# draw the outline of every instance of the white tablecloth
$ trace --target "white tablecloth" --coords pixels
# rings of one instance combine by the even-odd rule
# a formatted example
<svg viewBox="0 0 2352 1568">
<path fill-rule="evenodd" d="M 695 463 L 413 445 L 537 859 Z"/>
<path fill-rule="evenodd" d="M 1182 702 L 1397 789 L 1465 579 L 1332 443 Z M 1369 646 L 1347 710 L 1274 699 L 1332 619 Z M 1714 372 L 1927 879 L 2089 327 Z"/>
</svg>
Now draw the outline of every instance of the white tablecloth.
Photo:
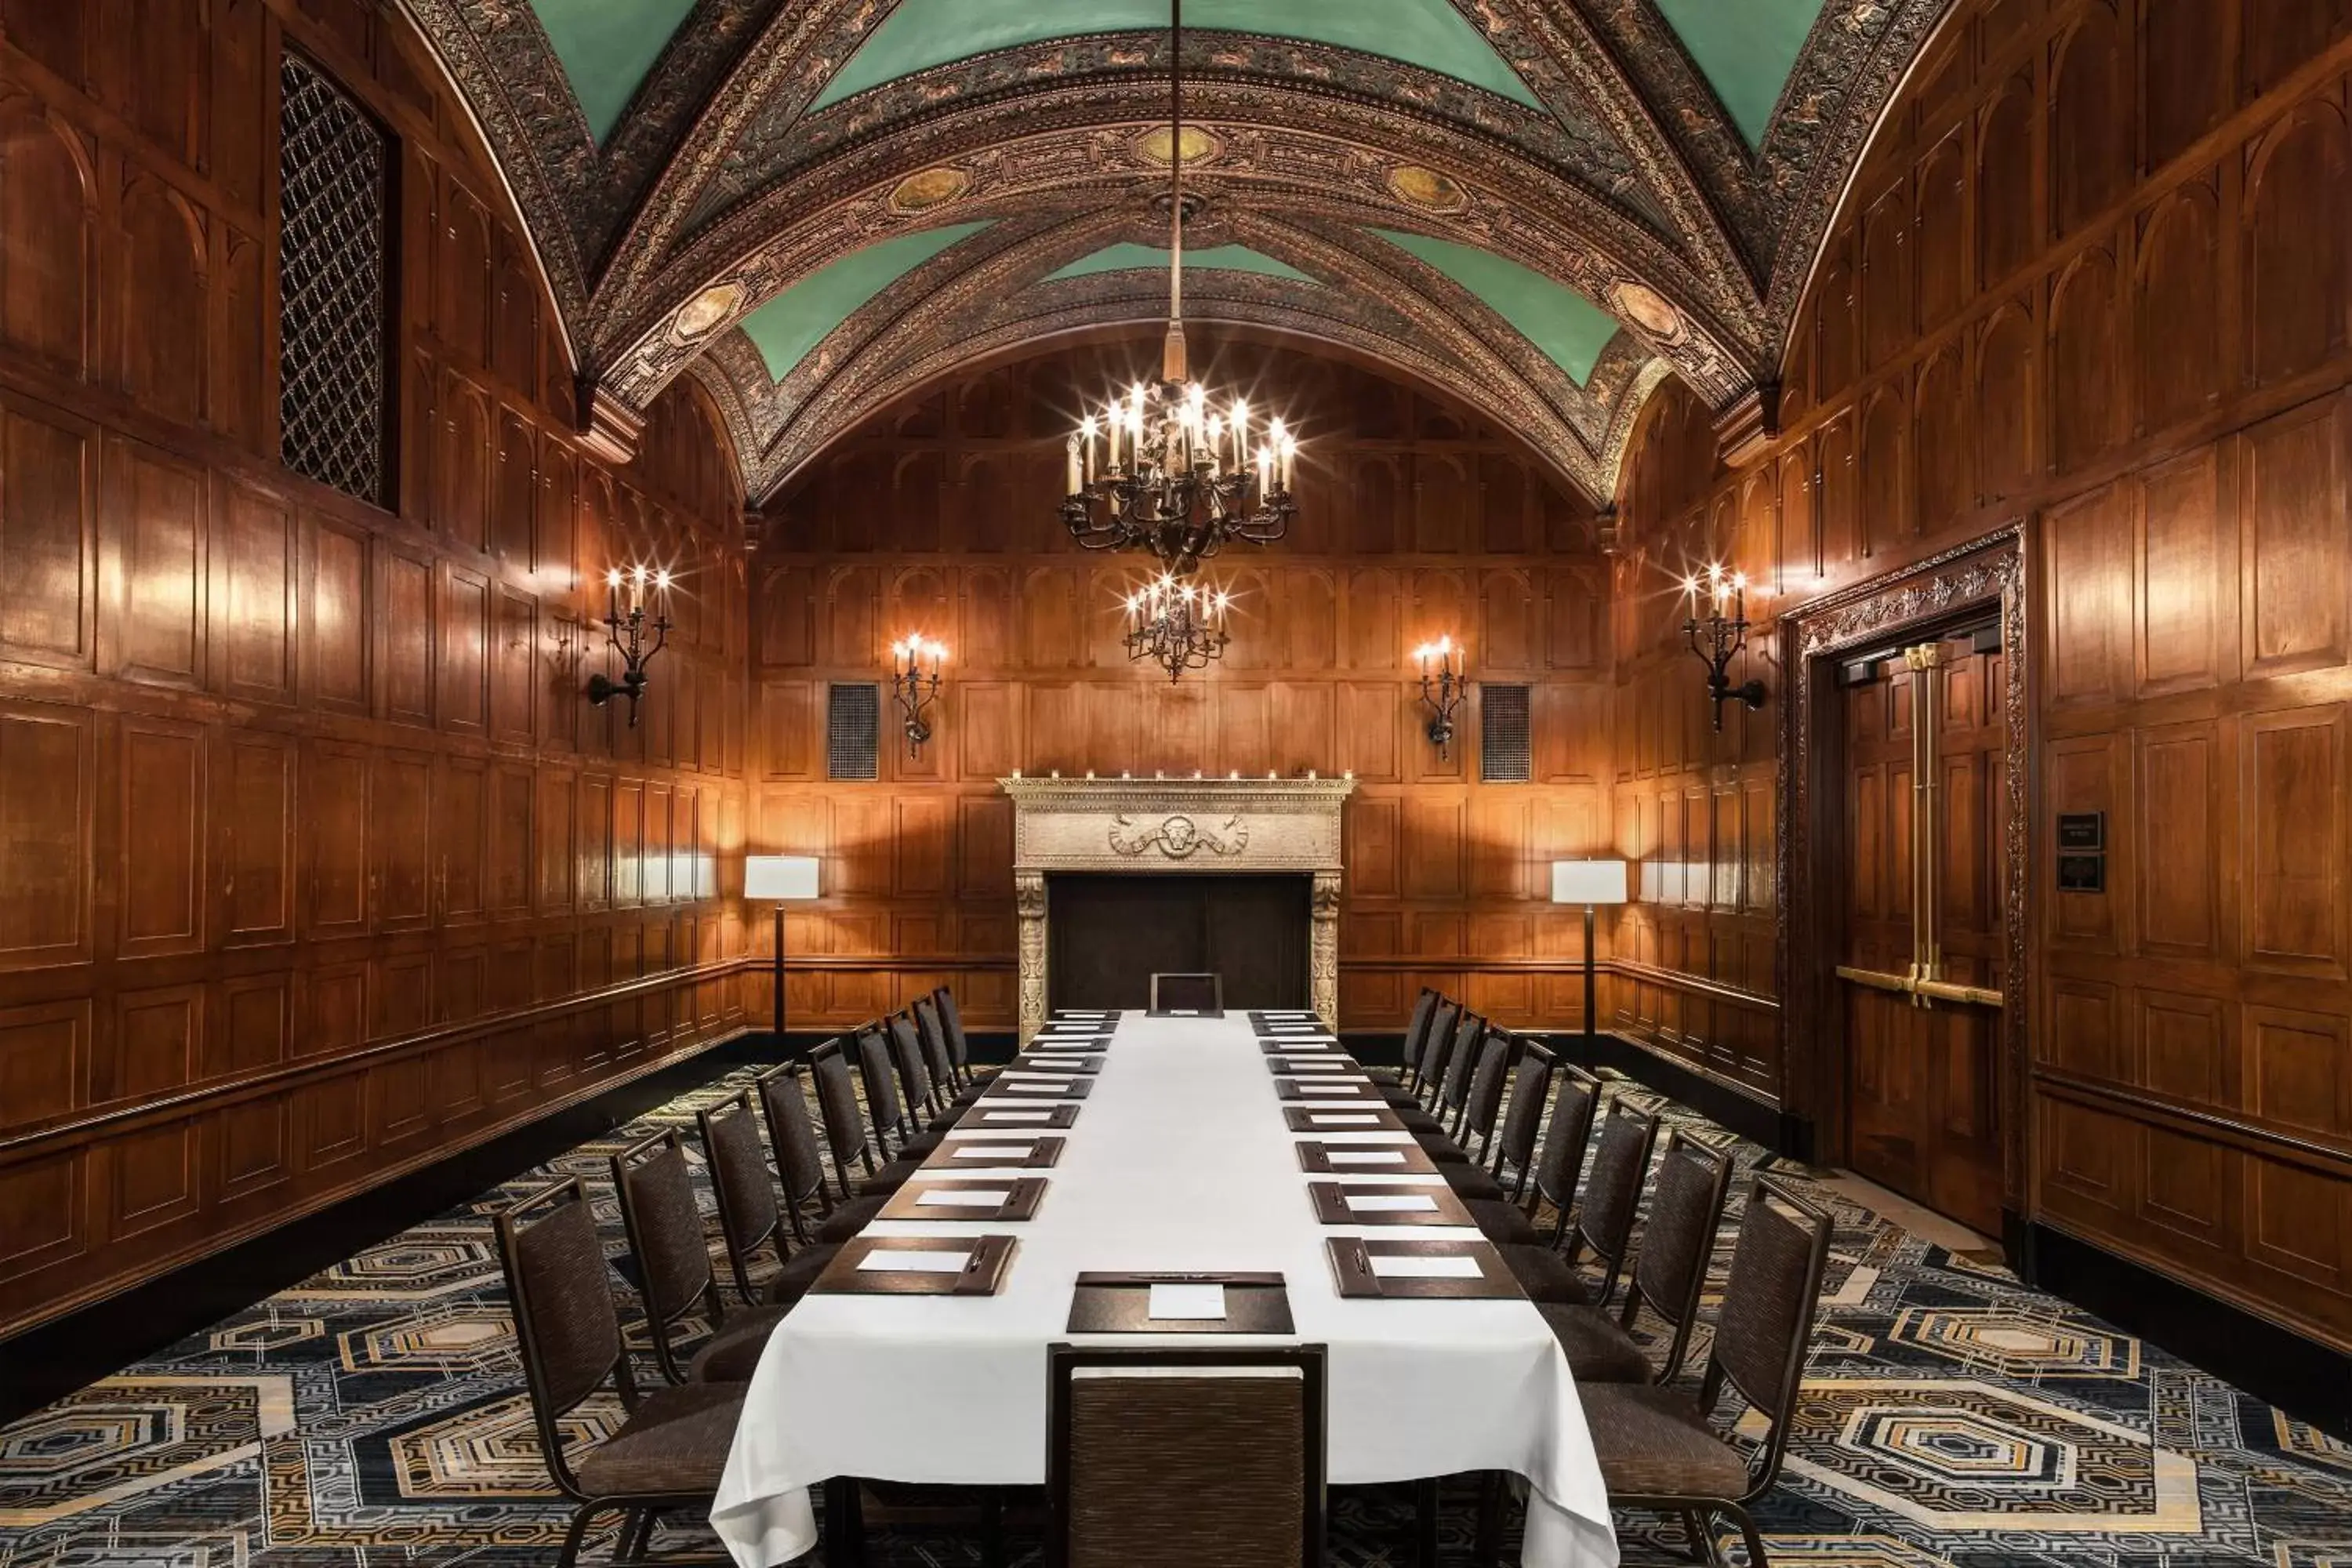
<svg viewBox="0 0 2352 1568">
<path fill-rule="evenodd" d="M 1567 1362 L 1527 1300 L 1349 1300 L 1336 1294 L 1324 1242 L 1349 1230 L 1318 1223 L 1286 1122 L 1265 1058 L 1246 1019 L 1157 1019 L 1126 1014 L 1073 1128 L 1035 1218 L 1022 1225 L 877 1221 L 866 1235 L 964 1236 L 999 1230 L 1020 1237 L 1004 1289 L 992 1299 L 813 1294 L 796 1305 L 769 1342 L 751 1384 L 711 1518 L 737 1563 L 753 1568 L 786 1563 L 817 1545 L 809 1488 L 836 1475 L 930 1483 L 1041 1485 L 1045 1473 L 1046 1344 L 1064 1339 L 1075 1278 L 1081 1270 L 1281 1270 L 1300 1340 L 1328 1345 L 1329 1481 L 1343 1485 L 1484 1470 L 1514 1471 L 1531 1484 L 1523 1560 L 1531 1568 L 1613 1568 L 1618 1557 L 1605 1495 Z M 1475 1230 L 1374 1227 L 1358 1234 L 1471 1239 Z M 1402 1133 L 1321 1133 L 1325 1142 L 1401 1142 Z M 971 1161 L 954 1161 L 957 1177 L 990 1170 Z M 1255 1343 L 1236 1335 L 1168 1342 Z"/>
</svg>

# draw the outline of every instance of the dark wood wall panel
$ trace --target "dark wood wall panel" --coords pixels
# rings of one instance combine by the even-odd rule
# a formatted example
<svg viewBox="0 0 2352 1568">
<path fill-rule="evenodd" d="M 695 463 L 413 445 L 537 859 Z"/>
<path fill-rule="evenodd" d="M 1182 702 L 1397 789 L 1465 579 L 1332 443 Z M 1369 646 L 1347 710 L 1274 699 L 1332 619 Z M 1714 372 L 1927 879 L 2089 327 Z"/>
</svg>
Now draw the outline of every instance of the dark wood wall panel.
<svg viewBox="0 0 2352 1568">
<path fill-rule="evenodd" d="M 787 914 L 794 1026 L 850 1025 L 920 986 L 953 980 L 975 1025 L 1009 1028 L 1014 1020 L 1011 808 L 994 781 L 1024 772 L 1354 773 L 1360 784 L 1346 814 L 1340 1010 L 1347 1026 L 1396 1028 L 1421 983 L 1444 984 L 1513 1026 L 1571 1024 L 1581 1013 L 1580 930 L 1549 904 L 1549 860 L 1590 852 L 1605 838 L 1606 579 L 1587 509 L 1526 453 L 1454 409 L 1398 384 L 1297 352 L 1212 340 L 1212 375 L 1258 388 L 1304 431 L 1300 521 L 1288 541 L 1262 552 L 1235 545 L 1205 570 L 1235 595 L 1234 642 L 1219 668 L 1175 681 L 1125 657 L 1120 596 L 1145 575 L 1137 558 L 1082 552 L 1058 523 L 1060 409 L 1073 384 L 1124 384 L 1153 352 L 1144 343 L 1077 350 L 957 377 L 877 419 L 808 472 L 769 509 L 755 569 L 757 847 L 824 856 L 826 899 Z M 827 781 L 823 734 L 828 681 L 887 681 L 888 643 L 919 630 L 951 648 L 932 743 L 909 758 L 887 706 L 881 780 L 869 784 Z M 1444 633 L 1468 646 L 1473 679 L 1534 686 L 1534 782 L 1477 784 L 1475 695 L 1445 761 L 1422 733 L 1411 649 Z"/>
<path fill-rule="evenodd" d="M 2352 1343 L 2352 1120 L 2347 711 L 2352 690 L 2352 504 L 2347 502 L 2347 71 L 2346 15 L 2329 0 L 2237 6 L 2068 0 L 1978 1 L 1948 22 L 1867 155 L 1791 337 L 1783 437 L 1742 473 L 1714 467 L 1704 411 L 1671 385 L 1644 413 L 1620 493 L 1627 550 L 1615 565 L 1614 821 L 1620 847 L 1643 858 L 1650 896 L 1620 921 L 1612 1008 L 1621 1027 L 1805 1113 L 1817 1111 L 1809 1079 L 1775 1063 L 1769 877 L 1754 906 L 1723 896 L 1740 834 L 1696 805 L 1734 790 L 1771 798 L 1784 684 L 1769 645 L 1748 656 L 1774 702 L 1710 732 L 1669 583 L 1688 560 L 1729 559 L 1749 574 L 1759 620 L 2025 518 L 2032 546 L 2036 767 L 2032 973 L 2008 988 L 2032 1014 L 2026 1145 L 2031 1214 L 2339 1344 Z M 2051 883 L 2051 818 L 2078 809 L 2107 814 L 2105 892 L 2057 894 Z"/>
<path fill-rule="evenodd" d="M 0 1334 L 380 1180 L 742 1026 L 740 879 L 748 625 L 739 489 L 715 417 L 683 391 L 658 404 L 638 461 L 614 469 L 575 447 L 571 369 L 496 179 L 404 21 L 360 0 L 0 7 L 0 574 L 9 585 L 0 610 Z M 289 42 L 328 66 L 398 137 L 400 496 L 383 511 L 290 476 L 276 464 L 276 58 Z M 679 619 L 635 731 L 584 705 L 583 624 L 600 606 L 603 563 L 644 557 L 683 574 Z"/>
</svg>

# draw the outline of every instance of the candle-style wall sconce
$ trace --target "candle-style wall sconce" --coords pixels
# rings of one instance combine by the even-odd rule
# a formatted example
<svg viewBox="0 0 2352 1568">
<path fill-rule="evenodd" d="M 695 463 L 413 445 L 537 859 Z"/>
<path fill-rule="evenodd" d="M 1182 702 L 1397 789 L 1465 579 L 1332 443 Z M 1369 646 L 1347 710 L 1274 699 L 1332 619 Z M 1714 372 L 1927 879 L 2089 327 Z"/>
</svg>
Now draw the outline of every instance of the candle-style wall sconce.
<svg viewBox="0 0 2352 1568">
<path fill-rule="evenodd" d="M 603 707 L 617 695 L 625 698 L 629 705 L 628 726 L 634 728 L 638 722 L 638 702 L 648 683 L 647 668 L 663 647 L 672 622 L 667 609 L 672 577 L 666 569 L 652 573 L 640 564 L 625 574 L 616 568 L 607 571 L 608 612 L 604 620 L 610 646 L 621 658 L 624 670 L 618 682 L 599 672 L 590 676 L 586 693 L 592 705 Z M 649 620 L 646 596 L 649 587 L 656 597 Z"/>
<path fill-rule="evenodd" d="M 1736 700 L 1750 710 L 1761 709 L 1767 696 L 1762 681 L 1754 679 L 1735 687 L 1728 679 L 1728 667 L 1743 649 L 1749 626 L 1744 610 L 1745 574 L 1727 573 L 1720 564 L 1709 564 L 1702 575 L 1686 576 L 1683 584 L 1689 613 L 1684 626 L 1688 647 L 1706 668 L 1706 686 L 1712 705 L 1713 729 L 1719 732 L 1723 727 L 1723 704 Z"/>
<path fill-rule="evenodd" d="M 942 684 L 941 667 L 948 651 L 943 645 L 927 639 L 918 633 L 892 645 L 894 697 L 900 710 L 910 758 L 919 755 L 921 746 L 931 738 L 933 731 L 925 714 Z"/>
<path fill-rule="evenodd" d="M 1454 715 L 1468 690 L 1465 653 L 1446 636 L 1414 650 L 1420 668 L 1421 698 L 1432 713 L 1425 731 L 1442 760 L 1446 759 L 1454 731 Z"/>
</svg>

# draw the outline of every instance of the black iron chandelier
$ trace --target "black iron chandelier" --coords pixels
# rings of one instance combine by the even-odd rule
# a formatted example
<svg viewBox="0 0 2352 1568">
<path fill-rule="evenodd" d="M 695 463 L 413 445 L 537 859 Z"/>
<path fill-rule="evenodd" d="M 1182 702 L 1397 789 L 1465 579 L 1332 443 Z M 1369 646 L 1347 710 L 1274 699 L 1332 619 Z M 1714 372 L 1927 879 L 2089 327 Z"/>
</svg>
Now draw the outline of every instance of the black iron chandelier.
<svg viewBox="0 0 2352 1568">
<path fill-rule="evenodd" d="M 1229 605 L 1228 594 L 1163 574 L 1127 597 L 1128 629 L 1123 640 L 1131 661 L 1151 658 L 1167 670 L 1172 683 L 1186 670 L 1202 668 L 1222 657 L 1230 637 L 1224 628 Z"/>
<path fill-rule="evenodd" d="M 1171 0 L 1171 163 L 1170 312 L 1160 383 L 1113 393 L 1098 414 L 1088 413 L 1067 441 L 1066 492 L 1061 513 L 1073 536 L 1086 549 L 1147 551 L 1173 576 L 1187 577 L 1230 539 L 1261 545 L 1281 540 L 1297 510 L 1292 492 L 1297 443 L 1278 417 L 1258 426 L 1244 397 L 1212 397 L 1205 387 L 1190 380 L 1181 314 L 1183 221 L 1181 0 Z"/>
</svg>

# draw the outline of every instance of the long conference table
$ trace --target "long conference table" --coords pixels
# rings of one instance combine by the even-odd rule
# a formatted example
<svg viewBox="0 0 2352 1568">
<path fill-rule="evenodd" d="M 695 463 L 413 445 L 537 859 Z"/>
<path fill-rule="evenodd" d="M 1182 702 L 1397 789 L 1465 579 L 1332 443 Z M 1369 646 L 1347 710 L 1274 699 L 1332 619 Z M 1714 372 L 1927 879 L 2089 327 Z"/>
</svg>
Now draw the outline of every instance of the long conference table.
<svg viewBox="0 0 2352 1568">
<path fill-rule="evenodd" d="M 786 1563 L 818 1544 L 810 1489 L 834 1477 L 989 1486 L 1040 1486 L 1046 1465 L 1046 1348 L 1050 1342 L 1246 1345 L 1270 1342 L 1244 1335 L 1069 1334 L 1076 1277 L 1086 1271 L 1280 1271 L 1298 1341 L 1328 1346 L 1328 1480 L 1336 1484 L 1394 1482 L 1474 1471 L 1511 1471 L 1529 1483 L 1522 1561 L 1532 1568 L 1612 1568 L 1619 1559 L 1608 1504 L 1570 1368 L 1544 1321 L 1527 1300 L 1349 1299 L 1340 1294 L 1325 1243 L 1344 1236 L 1476 1240 L 1475 1228 L 1328 1226 L 1315 1211 L 1297 1145 L 1310 1139 L 1330 1149 L 1411 1144 L 1411 1134 L 1329 1120 L 1293 1131 L 1287 1107 L 1308 1118 L 1356 1116 L 1366 1108 L 1314 1090 L 1315 1070 L 1297 1074 L 1310 1099 L 1283 1100 L 1258 1030 L 1246 1016 L 1164 1017 L 1118 1014 L 1070 1126 L 1047 1125 L 1065 1080 L 1044 1067 L 1057 1041 L 1094 1037 L 1092 1019 L 1061 1015 L 979 1102 L 1016 1115 L 992 1131 L 965 1118 L 916 1177 L 1045 1178 L 1044 1196 L 1025 1221 L 875 1220 L 860 1238 L 1018 1237 L 995 1295 L 810 1293 L 772 1336 L 751 1383 L 710 1520 L 736 1562 L 750 1568 Z M 1003 1150 L 1045 1133 L 1065 1141 L 1051 1169 L 996 1166 L 958 1150 Z M 1284 1022 L 1282 1049 L 1337 1051 L 1316 1025 Z M 1443 1176 L 1382 1176 L 1349 1165 L 1347 1182 L 1442 1186 Z"/>
</svg>

